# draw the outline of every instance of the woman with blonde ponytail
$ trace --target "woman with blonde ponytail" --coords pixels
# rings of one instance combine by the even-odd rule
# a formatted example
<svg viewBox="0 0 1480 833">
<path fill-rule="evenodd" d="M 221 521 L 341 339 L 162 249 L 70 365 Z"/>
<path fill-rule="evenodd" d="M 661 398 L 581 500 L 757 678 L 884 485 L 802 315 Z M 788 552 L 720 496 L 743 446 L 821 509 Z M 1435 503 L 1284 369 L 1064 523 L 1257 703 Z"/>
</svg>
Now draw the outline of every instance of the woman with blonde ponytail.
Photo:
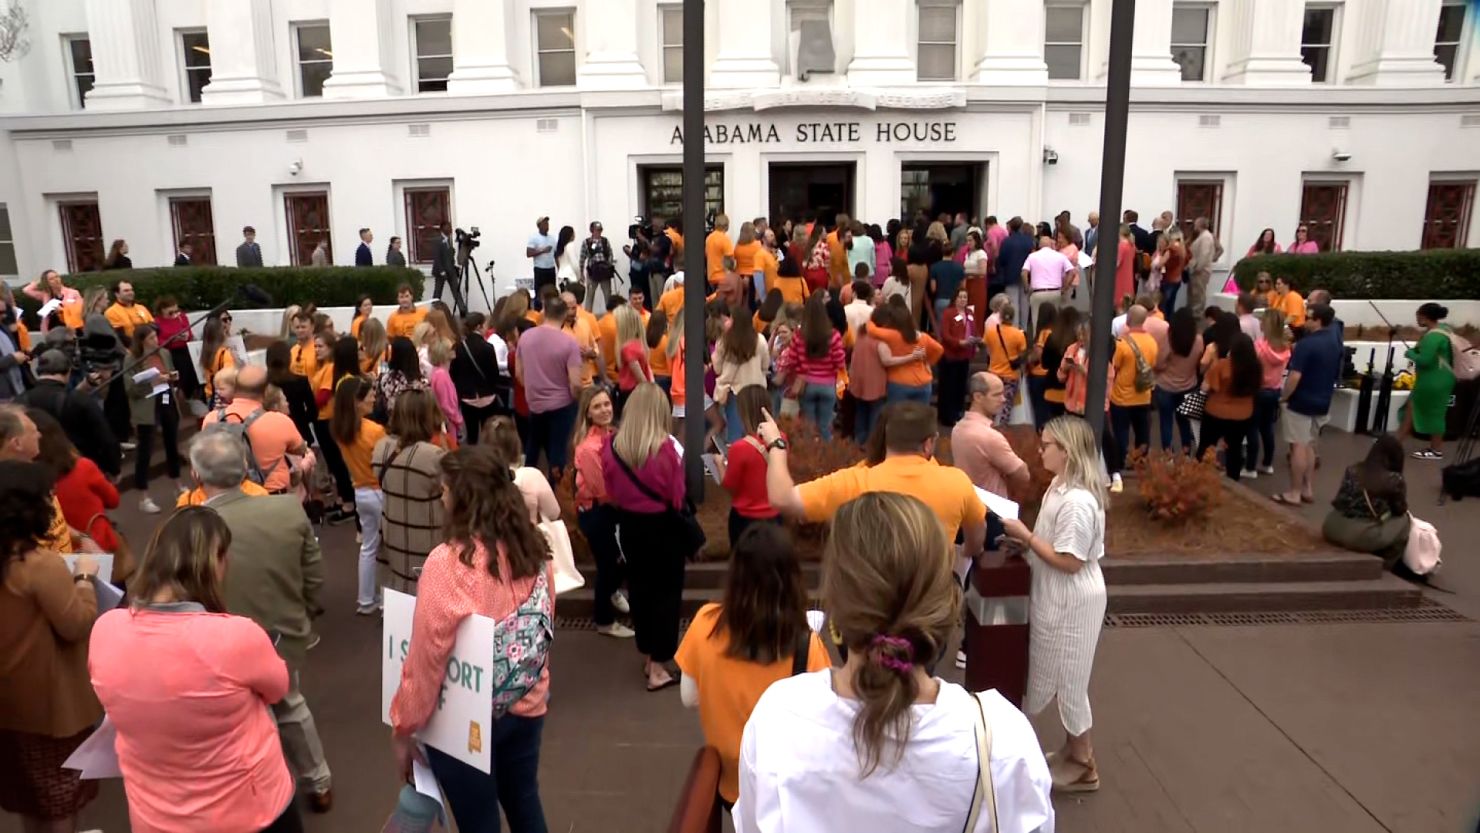
<svg viewBox="0 0 1480 833">
<path fill-rule="evenodd" d="M 848 649 L 843 667 L 794 676 L 772 684 L 756 706 L 742 736 L 735 828 L 739 833 L 789 833 L 820 830 L 906 830 L 918 833 L 1012 833 L 1054 829 L 1048 768 L 1028 720 L 995 691 L 974 695 L 927 672 L 944 650 L 960 611 L 961 592 L 952 570 L 951 544 L 934 513 L 916 497 L 877 491 L 860 496 L 838 509 L 823 561 L 823 602 L 835 637 Z M 979 767 L 984 748 L 989 765 Z"/>
</svg>

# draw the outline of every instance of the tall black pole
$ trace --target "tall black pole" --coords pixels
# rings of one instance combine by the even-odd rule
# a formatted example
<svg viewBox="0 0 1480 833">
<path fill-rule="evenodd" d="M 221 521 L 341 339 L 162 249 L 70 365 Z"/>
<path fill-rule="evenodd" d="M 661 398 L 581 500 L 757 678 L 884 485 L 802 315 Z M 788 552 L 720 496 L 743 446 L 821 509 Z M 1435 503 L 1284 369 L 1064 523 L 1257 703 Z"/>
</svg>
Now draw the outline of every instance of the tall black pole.
<svg viewBox="0 0 1480 833">
<path fill-rule="evenodd" d="M 704 370 L 706 347 L 704 308 L 708 292 L 705 255 L 704 29 L 704 0 L 684 0 L 683 7 L 683 222 L 684 249 L 683 268 L 686 274 L 684 294 L 684 318 L 686 403 L 683 440 L 688 496 L 696 502 L 703 499 L 705 474 L 701 455 L 705 453 Z"/>
<path fill-rule="evenodd" d="M 1115 287 L 1126 148 L 1135 0 L 1113 0 L 1111 19 L 1103 146 L 1101 192 L 1099 204 L 1100 230 L 1096 249 L 1095 284 L 1092 291 L 1090 360 L 1085 409 L 1096 438 L 1104 430 L 1107 368 L 1110 358 L 1110 335 L 1115 303 Z"/>
</svg>

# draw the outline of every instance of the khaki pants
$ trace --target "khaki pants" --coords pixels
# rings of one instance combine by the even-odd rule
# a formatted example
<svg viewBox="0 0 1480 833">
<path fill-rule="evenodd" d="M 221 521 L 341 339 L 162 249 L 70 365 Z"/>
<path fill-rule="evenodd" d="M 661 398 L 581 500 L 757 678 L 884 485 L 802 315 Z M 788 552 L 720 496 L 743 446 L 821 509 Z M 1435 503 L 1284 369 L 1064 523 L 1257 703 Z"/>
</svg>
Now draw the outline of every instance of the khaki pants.
<svg viewBox="0 0 1480 833">
<path fill-rule="evenodd" d="M 290 682 L 290 689 L 283 699 L 271 707 L 279 729 L 280 738 L 287 761 L 296 774 L 301 785 L 316 793 L 327 791 L 331 785 L 331 775 L 313 717 L 300 690 L 298 671 L 292 671 Z"/>
</svg>

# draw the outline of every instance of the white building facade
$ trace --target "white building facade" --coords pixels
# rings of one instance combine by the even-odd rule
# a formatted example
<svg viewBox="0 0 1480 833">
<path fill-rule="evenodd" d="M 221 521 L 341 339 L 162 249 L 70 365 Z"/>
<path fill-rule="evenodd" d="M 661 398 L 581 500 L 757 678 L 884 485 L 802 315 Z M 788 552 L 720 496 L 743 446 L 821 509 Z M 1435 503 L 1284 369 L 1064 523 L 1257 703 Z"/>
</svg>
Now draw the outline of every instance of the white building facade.
<svg viewBox="0 0 1480 833">
<path fill-rule="evenodd" d="M 635 216 L 674 216 L 680 191 L 682 3 L 639 0 L 26 0 L 28 52 L 0 65 L 0 276 L 95 268 L 111 240 L 127 239 L 135 266 L 169 264 L 179 242 L 195 242 L 196 261 L 230 264 L 243 226 L 255 226 L 267 264 L 306 263 L 317 240 L 328 239 L 334 263 L 351 263 L 360 227 L 374 230 L 377 263 L 391 235 L 403 236 L 412 262 L 430 261 L 429 230 L 443 219 L 485 232 L 478 262 L 495 259 L 498 292 L 533 273 L 523 247 L 538 215 L 578 231 L 597 219 L 618 239 Z M 737 218 L 840 211 L 880 225 L 920 209 L 1041 220 L 1067 208 L 1080 226 L 1098 201 L 1111 0 L 710 0 L 706 5 L 706 203 Z M 1480 242 L 1473 204 L 1480 167 L 1480 32 L 1476 3 L 1459 0 L 1137 0 L 1124 205 L 1148 221 L 1166 208 L 1183 220 L 1209 215 L 1226 248 L 1225 269 L 1269 226 L 1285 244 L 1303 221 L 1325 249 L 1412 249 Z"/>
</svg>

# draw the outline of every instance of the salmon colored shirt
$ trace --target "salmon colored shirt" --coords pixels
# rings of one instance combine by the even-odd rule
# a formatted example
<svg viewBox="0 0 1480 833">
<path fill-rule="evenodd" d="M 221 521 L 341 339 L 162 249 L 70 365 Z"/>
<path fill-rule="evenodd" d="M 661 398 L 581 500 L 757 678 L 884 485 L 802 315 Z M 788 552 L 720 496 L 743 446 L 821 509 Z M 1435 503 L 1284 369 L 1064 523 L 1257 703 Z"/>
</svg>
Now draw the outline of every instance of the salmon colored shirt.
<svg viewBox="0 0 1480 833">
<path fill-rule="evenodd" d="M 511 580 L 491 577 L 487 568 L 490 552 L 478 541 L 469 565 L 460 561 L 461 544 L 441 543 L 429 553 L 419 580 L 411 643 L 403 665 L 400 684 L 389 710 L 394 733 L 405 736 L 424 728 L 437 705 L 459 624 L 470 615 L 483 615 L 498 621 L 512 616 L 529 598 L 534 588 L 535 576 Z M 549 694 L 549 666 L 548 661 L 538 683 L 510 707 L 509 714 L 533 718 L 547 714 Z M 500 577 L 508 577 L 511 571 L 501 542 L 496 552 Z M 551 621 L 554 615 L 554 577 L 546 565 Z"/>
<path fill-rule="evenodd" d="M 578 511 L 586 511 L 598 503 L 605 503 L 607 499 L 602 463 L 602 447 L 613 432 L 613 428 L 603 428 L 593 425 L 585 437 L 580 439 L 574 450 L 575 478 L 575 503 Z"/>
<path fill-rule="evenodd" d="M 398 309 L 390 314 L 386 322 L 386 329 L 388 338 L 403 337 L 410 339 L 416 326 L 427 317 L 427 308 L 413 308 L 409 313 Z"/>
<path fill-rule="evenodd" d="M 195 604 L 191 610 L 115 609 L 101 615 L 94 626 L 89 649 L 89 669 L 94 690 L 118 733 L 115 745 L 134 831 L 154 833 L 254 833 L 273 823 L 295 797 L 295 786 L 284 757 L 276 722 L 267 705 L 280 701 L 289 690 L 289 672 L 265 631 L 249 618 L 207 612 Z"/>
<path fill-rule="evenodd" d="M 932 382 L 933 378 L 930 368 L 939 361 L 944 352 L 943 347 L 928 334 L 918 333 L 916 342 L 908 344 L 900 332 L 895 329 L 880 327 L 870 322 L 866 326 L 866 332 L 872 337 L 889 346 L 892 356 L 899 357 L 908 355 L 919 345 L 927 350 L 924 362 L 915 361 L 886 368 L 887 382 L 916 387 Z"/>
</svg>

